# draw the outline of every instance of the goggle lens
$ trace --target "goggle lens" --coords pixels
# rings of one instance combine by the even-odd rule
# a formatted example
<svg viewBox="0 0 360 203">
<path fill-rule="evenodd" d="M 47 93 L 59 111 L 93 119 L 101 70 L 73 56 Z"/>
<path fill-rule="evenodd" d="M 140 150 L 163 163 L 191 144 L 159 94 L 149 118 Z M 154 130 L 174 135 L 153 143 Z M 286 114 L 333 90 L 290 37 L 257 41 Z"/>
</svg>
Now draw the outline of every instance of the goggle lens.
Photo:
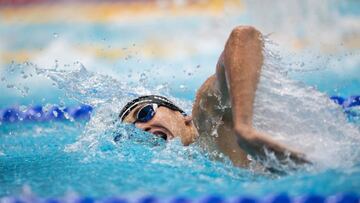
<svg viewBox="0 0 360 203">
<path fill-rule="evenodd" d="M 135 123 L 136 122 L 147 122 L 151 120 L 154 116 L 156 112 L 157 106 L 156 104 L 147 104 L 138 111 L 136 119 Z"/>
</svg>

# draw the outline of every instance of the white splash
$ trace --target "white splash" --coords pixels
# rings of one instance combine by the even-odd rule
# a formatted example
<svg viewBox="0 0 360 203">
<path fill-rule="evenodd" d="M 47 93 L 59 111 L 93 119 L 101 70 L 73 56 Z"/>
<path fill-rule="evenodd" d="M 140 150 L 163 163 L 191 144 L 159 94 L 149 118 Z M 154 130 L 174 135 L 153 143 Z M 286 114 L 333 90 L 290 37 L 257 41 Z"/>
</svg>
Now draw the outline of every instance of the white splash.
<svg viewBox="0 0 360 203">
<path fill-rule="evenodd" d="M 286 77 L 287 68 L 286 63 L 282 63 L 283 59 L 278 55 L 275 47 L 270 43 L 266 43 L 265 52 L 265 60 L 255 102 L 255 107 L 254 124 L 256 128 L 273 136 L 275 139 L 303 152 L 319 167 L 333 168 L 342 167 L 350 167 L 359 162 L 360 152 L 360 134 L 359 129 L 347 121 L 346 117 L 340 106 L 331 101 L 327 95 L 318 91 L 314 88 L 292 80 Z"/>
</svg>

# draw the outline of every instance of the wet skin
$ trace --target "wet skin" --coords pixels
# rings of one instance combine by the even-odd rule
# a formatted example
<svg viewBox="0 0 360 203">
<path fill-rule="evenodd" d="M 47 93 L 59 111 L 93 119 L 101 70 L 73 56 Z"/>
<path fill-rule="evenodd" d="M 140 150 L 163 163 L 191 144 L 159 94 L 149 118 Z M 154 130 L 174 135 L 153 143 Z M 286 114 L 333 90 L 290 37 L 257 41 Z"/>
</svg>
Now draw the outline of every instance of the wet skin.
<svg viewBox="0 0 360 203">
<path fill-rule="evenodd" d="M 143 130 L 164 138 L 168 140 L 178 136 L 180 137 L 182 142 L 185 146 L 191 144 L 199 136 L 210 136 L 214 130 L 217 132 L 218 136 L 214 138 L 218 149 L 229 157 L 235 165 L 243 167 L 247 166 L 249 162 L 246 155 L 249 154 L 256 158 L 266 158 L 265 148 L 274 153 L 279 160 L 284 160 L 289 158 L 298 163 L 308 163 L 303 154 L 274 141 L 270 136 L 254 129 L 252 124 L 254 99 L 263 61 L 262 49 L 263 45 L 261 33 L 252 27 L 246 26 L 240 26 L 233 29 L 225 45 L 224 50 L 220 56 L 216 68 L 216 73 L 208 78 L 198 90 L 196 96 L 192 111 L 192 116 L 183 116 L 180 112 L 171 110 L 165 107 L 159 107 L 156 112 L 155 116 L 149 121 L 144 123 L 136 122 L 135 126 Z M 137 111 L 142 107 L 140 106 L 133 110 L 124 120 L 124 122 L 134 123 Z"/>
</svg>

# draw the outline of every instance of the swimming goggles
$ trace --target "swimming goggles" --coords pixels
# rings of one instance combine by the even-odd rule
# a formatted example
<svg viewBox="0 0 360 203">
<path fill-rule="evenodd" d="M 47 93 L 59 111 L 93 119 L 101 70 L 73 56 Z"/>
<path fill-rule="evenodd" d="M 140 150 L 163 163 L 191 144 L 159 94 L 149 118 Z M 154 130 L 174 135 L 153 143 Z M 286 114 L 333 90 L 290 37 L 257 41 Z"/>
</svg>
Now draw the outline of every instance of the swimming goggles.
<svg viewBox="0 0 360 203">
<path fill-rule="evenodd" d="M 141 96 L 133 100 L 126 104 L 120 112 L 119 117 L 121 121 L 125 121 L 124 120 L 129 113 L 134 109 L 140 105 L 145 104 L 147 104 L 139 110 L 137 114 L 136 119 L 140 118 L 140 120 L 138 121 L 144 120 L 141 122 L 146 122 L 145 120 L 149 121 L 155 114 L 156 110 L 157 107 L 162 106 L 163 106 L 175 111 L 178 111 L 184 115 L 186 115 L 186 113 L 172 102 L 168 99 L 165 97 L 157 95 L 149 95 L 145 96 Z M 151 107 L 147 105 L 151 105 L 156 104 L 157 106 L 156 108 L 153 106 Z"/>
<path fill-rule="evenodd" d="M 133 123 L 135 124 L 137 122 L 147 122 L 149 121 L 155 116 L 157 108 L 158 108 L 158 104 L 152 103 L 153 104 L 148 104 L 144 105 L 141 109 L 140 108 L 136 115 L 136 119 Z"/>
</svg>

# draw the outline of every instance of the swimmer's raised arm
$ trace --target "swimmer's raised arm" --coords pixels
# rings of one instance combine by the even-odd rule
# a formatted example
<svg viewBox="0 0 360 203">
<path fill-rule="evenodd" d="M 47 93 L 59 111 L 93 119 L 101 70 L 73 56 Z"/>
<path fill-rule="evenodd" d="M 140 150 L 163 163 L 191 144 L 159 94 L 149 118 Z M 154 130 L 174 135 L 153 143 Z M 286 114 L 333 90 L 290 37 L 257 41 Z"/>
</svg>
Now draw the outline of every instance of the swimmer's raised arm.
<svg viewBox="0 0 360 203">
<path fill-rule="evenodd" d="M 253 127 L 253 107 L 257 85 L 259 80 L 261 69 L 263 62 L 263 57 L 262 53 L 263 43 L 261 33 L 252 27 L 245 26 L 241 26 L 235 28 L 231 33 L 226 43 L 224 50 L 219 59 L 216 70 L 216 75 L 207 81 L 200 89 L 197 94 L 198 103 L 205 95 L 209 95 L 209 92 L 219 90 L 222 103 L 231 102 L 231 112 L 232 116 L 231 125 L 237 139 L 237 142 L 244 151 L 254 157 L 266 158 L 265 148 L 274 153 L 280 161 L 287 158 L 287 154 L 294 161 L 300 163 L 307 162 L 303 154 L 287 148 L 271 139 L 271 137 L 263 133 L 256 131 Z M 228 139 L 229 136 L 220 136 L 220 139 Z M 211 105 L 204 105 L 209 109 Z M 208 109 L 211 113 L 216 111 Z M 212 101 L 208 97 L 207 101 Z M 195 115 L 200 113 L 195 111 Z"/>
</svg>

